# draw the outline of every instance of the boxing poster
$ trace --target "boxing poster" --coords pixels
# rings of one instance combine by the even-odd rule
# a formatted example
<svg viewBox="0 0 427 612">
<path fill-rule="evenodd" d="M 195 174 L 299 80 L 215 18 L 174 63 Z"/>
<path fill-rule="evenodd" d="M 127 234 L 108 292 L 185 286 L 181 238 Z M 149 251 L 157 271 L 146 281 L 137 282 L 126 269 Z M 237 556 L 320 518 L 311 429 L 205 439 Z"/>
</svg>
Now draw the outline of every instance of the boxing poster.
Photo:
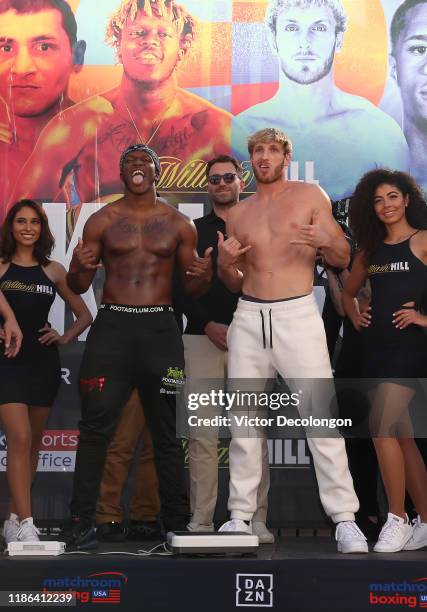
<svg viewBox="0 0 427 612">
<path fill-rule="evenodd" d="M 122 193 L 118 164 L 120 153 L 131 143 L 146 142 L 161 155 L 162 173 L 157 189 L 173 203 L 205 202 L 205 164 L 213 155 L 233 152 L 244 164 L 247 192 L 255 189 L 246 146 L 247 135 L 267 126 L 283 129 L 293 140 L 293 159 L 288 178 L 319 183 L 334 201 L 350 197 L 362 173 L 380 165 L 412 172 L 422 185 L 426 180 L 426 100 L 424 71 L 427 8 L 423 2 L 395 19 L 401 0 L 264 0 L 183 0 L 177 4 L 168 0 L 102 0 L 68 0 L 71 15 L 38 3 L 20 3 L 19 11 L 11 7 L 0 14 L 0 218 L 19 198 L 28 197 L 44 202 L 64 202 L 78 214 L 82 203 L 113 201 Z"/>
</svg>

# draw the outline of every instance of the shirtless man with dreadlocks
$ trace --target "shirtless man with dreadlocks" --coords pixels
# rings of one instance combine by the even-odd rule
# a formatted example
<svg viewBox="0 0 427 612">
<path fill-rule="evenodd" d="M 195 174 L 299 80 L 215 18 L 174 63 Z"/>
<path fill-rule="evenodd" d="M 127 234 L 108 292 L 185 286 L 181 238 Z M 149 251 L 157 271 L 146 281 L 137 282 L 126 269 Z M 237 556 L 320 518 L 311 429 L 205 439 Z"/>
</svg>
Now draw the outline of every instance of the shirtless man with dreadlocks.
<svg viewBox="0 0 427 612">
<path fill-rule="evenodd" d="M 171 0 L 123 0 L 109 21 L 106 34 L 107 43 L 115 48 L 118 59 L 123 65 L 123 76 L 119 86 L 103 94 L 92 97 L 67 110 L 52 120 L 44 130 L 32 155 L 24 167 L 15 192 L 9 201 L 10 205 L 18 199 L 29 196 L 46 201 L 64 201 L 61 191 L 67 176 L 73 171 L 76 189 L 81 203 L 123 192 L 117 169 L 121 152 L 129 145 L 138 142 L 149 144 L 162 156 L 174 157 L 187 162 L 193 159 L 206 159 L 229 151 L 231 115 L 196 95 L 177 86 L 177 73 L 196 37 L 196 22 L 186 9 Z"/>
</svg>

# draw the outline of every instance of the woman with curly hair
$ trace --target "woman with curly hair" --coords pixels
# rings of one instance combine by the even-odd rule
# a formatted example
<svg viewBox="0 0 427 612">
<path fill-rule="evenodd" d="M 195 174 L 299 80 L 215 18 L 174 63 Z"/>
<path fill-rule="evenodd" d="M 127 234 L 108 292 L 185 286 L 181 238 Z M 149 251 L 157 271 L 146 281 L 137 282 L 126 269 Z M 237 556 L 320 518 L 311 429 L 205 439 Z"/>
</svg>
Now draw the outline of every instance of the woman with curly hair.
<svg viewBox="0 0 427 612">
<path fill-rule="evenodd" d="M 49 259 L 54 243 L 45 212 L 38 204 L 30 200 L 21 200 L 9 210 L 1 232 L 0 251 L 0 288 L 23 333 L 23 343 L 19 353 L 11 359 L 0 353 L 0 420 L 7 439 L 7 476 L 11 496 L 10 515 L 3 525 L 3 535 L 7 543 L 13 541 L 37 541 L 39 533 L 34 525 L 31 511 L 30 490 L 37 466 L 39 449 L 43 431 L 60 383 L 60 366 L 58 346 L 66 344 L 78 336 L 90 325 L 92 318 L 81 297 L 73 293 L 66 283 L 66 271 L 62 265 Z M 57 292 L 70 307 L 77 319 L 63 335 L 50 327 L 47 317 Z"/>
<path fill-rule="evenodd" d="M 412 379 L 425 376 L 427 365 L 427 338 L 423 328 L 427 328 L 427 316 L 420 312 L 420 306 L 427 293 L 427 206 L 422 192 L 411 176 L 402 172 L 378 169 L 364 175 L 357 186 L 350 208 L 350 223 L 358 249 L 350 275 L 344 288 L 343 297 L 344 308 L 354 326 L 362 335 L 362 376 L 378 379 L 370 393 L 372 434 L 389 506 L 388 517 L 373 550 L 377 552 L 396 552 L 400 550 L 413 550 L 427 546 L 427 473 L 425 464 L 412 435 L 408 407 L 415 393 Z M 355 298 L 368 278 L 371 286 L 371 308 L 363 314 L 359 312 Z M 405 488 L 409 493 L 419 515 L 412 526 L 405 512 Z"/>
</svg>

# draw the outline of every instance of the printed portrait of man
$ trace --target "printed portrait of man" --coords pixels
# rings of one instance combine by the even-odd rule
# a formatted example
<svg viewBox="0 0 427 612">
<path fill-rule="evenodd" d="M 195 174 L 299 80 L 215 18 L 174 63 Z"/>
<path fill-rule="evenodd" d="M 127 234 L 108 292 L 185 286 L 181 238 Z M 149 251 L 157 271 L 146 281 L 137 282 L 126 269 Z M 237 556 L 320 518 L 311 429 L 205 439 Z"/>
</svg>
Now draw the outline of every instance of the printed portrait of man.
<svg viewBox="0 0 427 612">
<path fill-rule="evenodd" d="M 145 142 L 161 156 L 173 157 L 179 160 L 206 159 L 229 150 L 231 115 L 200 97 L 177 86 L 177 72 L 191 49 L 197 35 L 197 22 L 186 9 L 172 0 L 124 0 L 111 17 L 106 29 L 106 40 L 116 51 L 119 62 L 123 65 L 123 75 L 119 86 L 104 93 L 87 99 L 54 118 L 47 127 L 23 170 L 13 198 L 34 196 L 51 202 L 59 199 L 65 176 L 73 172 L 75 188 L 82 203 L 102 199 L 107 200 L 111 194 L 121 194 L 122 186 L 118 170 L 120 155 L 127 146 L 139 142 Z M 50 172 L 42 172 L 46 166 Z"/>
<path fill-rule="evenodd" d="M 80 70 L 83 63 L 86 46 L 85 41 L 77 41 L 77 24 L 73 13 L 66 0 L 0 0 L 0 166 L 2 170 L 0 181 L 0 212 L 4 209 L 22 167 L 33 150 L 40 133 L 47 123 L 57 114 L 72 106 L 73 102 L 67 92 L 70 76 Z"/>
<path fill-rule="evenodd" d="M 269 100 L 248 108 L 239 115 L 236 122 L 247 135 L 268 125 L 283 130 L 292 140 L 294 147 L 293 159 L 303 167 L 306 162 L 314 162 L 314 176 L 334 201 L 350 196 L 361 175 L 373 167 L 384 166 L 406 170 L 409 162 L 407 145 L 403 133 L 395 121 L 365 98 L 350 94 L 335 85 L 333 69 L 335 56 L 343 47 L 347 25 L 347 18 L 341 0 L 271 0 L 266 11 L 265 24 L 271 47 L 278 60 L 280 71 L 278 92 Z M 244 152 L 244 142 L 237 145 L 235 152 L 241 156 Z"/>
<path fill-rule="evenodd" d="M 423 187 L 427 190 L 427 0 L 405 0 L 399 7 L 393 17 L 391 25 L 391 50 L 390 61 L 391 75 L 396 82 L 400 91 L 403 109 L 403 128 L 410 150 L 410 172 Z"/>
</svg>

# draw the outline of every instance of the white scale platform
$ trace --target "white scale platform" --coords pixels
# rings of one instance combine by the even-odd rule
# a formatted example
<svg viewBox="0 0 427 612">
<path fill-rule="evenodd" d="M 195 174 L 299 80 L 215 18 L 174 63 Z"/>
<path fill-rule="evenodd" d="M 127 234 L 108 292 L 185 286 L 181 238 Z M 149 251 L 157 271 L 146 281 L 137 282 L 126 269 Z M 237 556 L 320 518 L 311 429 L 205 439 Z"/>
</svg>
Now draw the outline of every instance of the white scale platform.
<svg viewBox="0 0 427 612">
<path fill-rule="evenodd" d="M 167 535 L 167 543 L 169 548 L 174 552 L 178 554 L 252 554 L 257 552 L 259 544 L 258 536 L 240 532 L 169 532 Z"/>
<path fill-rule="evenodd" d="M 63 554 L 65 551 L 65 542 L 51 541 L 20 542 L 16 541 L 8 544 L 7 549 L 9 556 L 57 556 Z"/>
</svg>

